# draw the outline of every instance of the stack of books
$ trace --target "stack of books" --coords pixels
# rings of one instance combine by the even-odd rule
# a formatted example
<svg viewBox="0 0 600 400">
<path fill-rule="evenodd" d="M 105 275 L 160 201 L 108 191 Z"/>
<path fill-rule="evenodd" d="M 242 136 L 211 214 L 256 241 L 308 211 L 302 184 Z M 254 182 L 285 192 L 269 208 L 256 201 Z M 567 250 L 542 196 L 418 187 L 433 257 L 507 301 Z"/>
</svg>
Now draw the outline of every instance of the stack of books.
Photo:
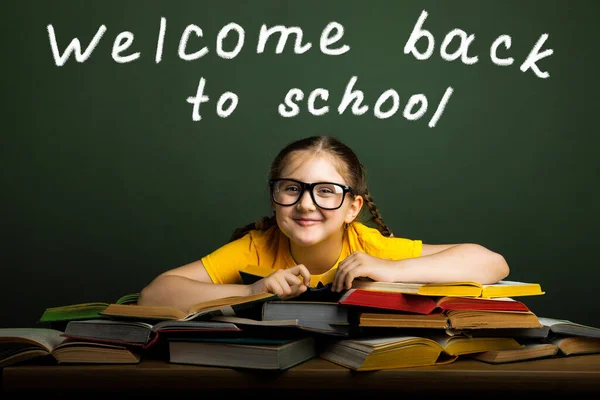
<svg viewBox="0 0 600 400">
<path fill-rule="evenodd" d="M 297 298 L 284 300 L 270 293 L 223 298 L 198 304 L 186 312 L 168 307 L 138 305 L 136 294 L 125 296 L 114 303 L 90 303 L 48 308 L 39 321 L 51 323 L 50 328 L 0 328 L 0 367 L 23 362 L 49 361 L 59 363 L 139 363 L 143 357 L 163 357 L 172 363 L 234 368 L 285 370 L 316 357 L 322 358 L 356 371 L 366 371 L 448 364 L 460 358 L 469 358 L 494 364 L 542 358 L 600 353 L 600 329 L 567 321 L 538 316 L 523 302 L 515 298 L 545 294 L 539 284 L 509 281 L 486 285 L 470 282 L 435 284 L 386 283 L 355 279 L 352 288 L 341 293 L 331 292 L 328 284 L 315 286 Z"/>
<path fill-rule="evenodd" d="M 424 365 L 445 364 L 453 361 L 460 357 L 471 358 L 490 363 L 500 363 L 531 360 L 537 358 L 600 353 L 600 329 L 571 322 L 538 316 L 523 302 L 514 298 L 518 297 L 544 295 L 540 284 L 511 281 L 501 281 L 495 284 L 483 285 L 473 282 L 460 282 L 441 284 L 422 284 L 390 283 L 356 280 L 351 289 L 344 292 L 338 300 L 338 304 L 348 307 L 350 324 L 357 328 L 352 338 L 334 341 L 321 353 L 321 357 L 355 370 L 372 370 Z M 430 354 L 426 361 L 422 357 L 426 352 L 416 348 L 415 345 L 428 347 Z"/>
<path fill-rule="evenodd" d="M 50 323 L 50 328 L 0 328 L 0 368 L 19 363 L 39 361 L 61 364 L 132 364 L 139 363 L 143 356 L 165 356 L 169 362 L 213 366 L 284 370 L 315 357 L 316 342 L 310 331 L 300 328 L 297 320 L 262 321 L 251 317 L 261 310 L 261 304 L 271 300 L 278 300 L 279 296 L 269 293 L 260 293 L 255 295 L 228 297 L 200 303 L 193 307 L 186 313 L 171 307 L 138 305 L 134 302 L 96 303 L 76 304 L 46 309 L 39 321 Z M 233 317 L 236 323 L 211 319 L 218 317 Z"/>
</svg>

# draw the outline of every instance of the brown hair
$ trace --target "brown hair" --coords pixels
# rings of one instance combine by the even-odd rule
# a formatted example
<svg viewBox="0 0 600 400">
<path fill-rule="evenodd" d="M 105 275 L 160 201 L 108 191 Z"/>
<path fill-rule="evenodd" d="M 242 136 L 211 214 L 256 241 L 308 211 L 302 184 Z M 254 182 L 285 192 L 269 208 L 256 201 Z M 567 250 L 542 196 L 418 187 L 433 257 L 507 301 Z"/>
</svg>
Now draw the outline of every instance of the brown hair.
<svg viewBox="0 0 600 400">
<path fill-rule="evenodd" d="M 334 162 L 338 163 L 338 169 L 345 178 L 347 184 L 355 190 L 356 195 L 362 196 L 371 217 L 365 223 L 375 223 L 379 231 L 385 236 L 392 236 L 392 232 L 382 219 L 381 214 L 374 202 L 367 188 L 365 169 L 354 152 L 339 140 L 331 136 L 313 136 L 292 142 L 282 149 L 272 162 L 268 179 L 275 179 L 280 178 L 290 156 L 302 152 L 309 152 L 314 155 L 325 154 L 331 156 Z M 242 237 L 251 230 L 266 230 L 276 225 L 276 219 L 274 215 L 270 217 L 264 217 L 257 221 L 236 229 L 230 239 L 232 241 Z M 365 207 L 363 207 L 359 216 L 365 212 Z"/>
</svg>

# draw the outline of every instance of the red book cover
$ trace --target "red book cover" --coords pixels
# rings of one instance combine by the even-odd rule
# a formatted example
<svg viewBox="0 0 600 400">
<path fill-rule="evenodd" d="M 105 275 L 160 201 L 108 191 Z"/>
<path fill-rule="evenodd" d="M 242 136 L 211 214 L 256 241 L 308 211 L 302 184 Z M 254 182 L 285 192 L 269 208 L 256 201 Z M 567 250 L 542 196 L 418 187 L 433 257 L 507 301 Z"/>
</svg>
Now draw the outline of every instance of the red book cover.
<svg viewBox="0 0 600 400">
<path fill-rule="evenodd" d="M 510 311 L 529 311 L 529 308 L 523 303 L 509 298 L 489 299 L 462 297 L 445 297 L 439 298 L 420 295 L 398 293 L 370 291 L 359 289 L 349 289 L 338 301 L 339 304 L 359 306 L 423 314 L 439 313 L 451 310 L 487 310 Z"/>
<path fill-rule="evenodd" d="M 429 314 L 438 308 L 437 304 L 435 300 L 427 296 L 398 293 L 369 291 L 360 289 L 349 289 L 338 301 L 339 304 L 359 306 L 376 308 L 424 314 Z"/>
</svg>

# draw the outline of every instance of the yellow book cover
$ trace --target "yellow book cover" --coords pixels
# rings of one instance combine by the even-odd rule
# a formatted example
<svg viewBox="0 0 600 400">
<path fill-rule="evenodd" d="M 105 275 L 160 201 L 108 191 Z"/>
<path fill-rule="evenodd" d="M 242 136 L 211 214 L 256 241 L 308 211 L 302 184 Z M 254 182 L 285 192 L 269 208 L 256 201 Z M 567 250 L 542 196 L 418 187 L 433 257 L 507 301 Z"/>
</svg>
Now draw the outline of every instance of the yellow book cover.
<svg viewBox="0 0 600 400">
<path fill-rule="evenodd" d="M 421 285 L 418 289 L 417 294 L 429 296 L 446 296 L 450 297 L 454 296 L 469 297 L 480 297 L 482 292 L 483 287 L 480 283 L 468 281 L 462 282 L 436 283 L 426 283 Z"/>
<path fill-rule="evenodd" d="M 471 337 L 459 335 L 453 336 L 449 336 L 444 333 L 438 333 L 427 336 L 431 339 L 437 342 L 442 348 L 445 353 L 452 356 L 459 356 L 467 354 L 471 354 L 495 350 L 504 350 L 520 348 L 524 346 L 514 338 L 510 337 Z"/>
<path fill-rule="evenodd" d="M 409 294 L 415 294 L 427 296 L 442 297 L 465 297 L 498 298 L 538 295 L 544 294 L 539 283 L 531 283 L 511 281 L 500 281 L 496 283 L 483 285 L 477 282 L 468 281 L 441 283 L 414 283 L 392 282 L 380 282 L 369 280 L 358 279 L 353 281 L 352 288 L 365 290 Z"/>
<path fill-rule="evenodd" d="M 434 340 L 428 338 L 412 336 L 394 336 L 392 337 L 384 337 L 338 340 L 330 343 L 318 354 L 322 358 L 356 371 L 369 371 L 413 367 L 452 363 L 458 357 L 442 353 L 443 347 Z"/>
<path fill-rule="evenodd" d="M 483 285 L 482 290 L 481 297 L 486 298 L 513 297 L 539 295 L 546 294 L 542 290 L 541 285 L 537 283 L 531 283 L 512 281 L 502 280 L 495 284 Z"/>
</svg>

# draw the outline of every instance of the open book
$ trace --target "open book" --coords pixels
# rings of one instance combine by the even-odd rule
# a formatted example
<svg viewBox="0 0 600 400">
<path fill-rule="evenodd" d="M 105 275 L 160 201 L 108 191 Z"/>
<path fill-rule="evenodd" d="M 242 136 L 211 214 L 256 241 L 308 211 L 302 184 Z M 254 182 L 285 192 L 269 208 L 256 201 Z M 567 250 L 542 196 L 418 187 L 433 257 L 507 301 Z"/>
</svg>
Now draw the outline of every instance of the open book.
<svg viewBox="0 0 600 400">
<path fill-rule="evenodd" d="M 358 371 L 375 370 L 444 364 L 454 361 L 461 355 L 477 353 L 490 350 L 515 349 L 523 346 L 512 338 L 472 338 L 464 336 L 449 336 L 445 333 L 440 333 L 427 336 L 390 336 L 356 339 L 345 339 L 329 343 L 320 354 L 322 358 Z"/>
<path fill-rule="evenodd" d="M 493 364 L 497 364 L 520 361 L 559 356 L 568 356 L 600 353 L 600 339 L 580 336 L 558 336 L 549 341 L 531 342 L 525 343 L 523 348 L 488 351 L 472 355 L 475 359 Z"/>
<path fill-rule="evenodd" d="M 412 336 L 391 336 L 387 337 L 380 337 L 336 340 L 327 344 L 319 354 L 321 358 L 356 371 L 369 371 L 424 366 L 449 363 L 456 360 L 458 356 L 447 356 L 443 351 L 443 346 L 434 340 L 428 338 Z"/>
<path fill-rule="evenodd" d="M 529 308 L 523 303 L 511 298 L 496 298 L 490 299 L 474 297 L 445 296 L 441 297 L 426 296 L 411 294 L 388 292 L 383 292 L 359 289 L 348 289 L 338 300 L 339 304 L 408 312 L 420 314 L 431 314 L 440 313 L 453 310 L 491 310 L 514 311 L 529 311 Z"/>
<path fill-rule="evenodd" d="M 161 337 L 182 336 L 222 335 L 227 332 L 238 332 L 242 331 L 234 323 L 203 321 L 186 321 L 166 320 L 151 324 L 143 321 L 99 319 L 78 321 L 70 321 L 66 326 L 63 336 L 71 339 L 98 342 L 102 342 L 130 346 L 136 346 L 143 349 L 151 347 L 157 343 Z"/>
<path fill-rule="evenodd" d="M 0 368 L 25 362 L 33 359 L 50 358 L 59 363 L 89 363 L 136 364 L 141 360 L 141 353 L 125 346 L 114 345 L 106 343 L 96 343 L 73 340 L 62 336 L 62 331 L 45 328 L 0 328 Z"/>
<path fill-rule="evenodd" d="M 50 322 L 48 323 L 76 320 L 80 320 L 96 318 L 102 318 L 101 312 L 105 310 L 109 305 L 111 303 L 101 302 L 92 302 L 88 303 L 73 304 L 47 308 L 40 317 L 39 322 Z M 115 304 L 135 304 L 139 297 L 139 293 L 132 293 L 121 297 L 115 301 Z"/>
<path fill-rule="evenodd" d="M 127 305 L 123 304 L 111 304 L 100 314 L 118 319 L 121 318 L 130 318 L 146 320 L 167 320 L 188 321 L 204 317 L 208 318 L 214 315 L 234 315 L 269 300 L 278 300 L 280 296 L 270 293 L 265 292 L 246 296 L 234 296 L 217 299 L 200 303 L 190 308 L 189 312 L 185 312 L 177 308 L 165 306 L 145 306 L 134 304 Z"/>
<path fill-rule="evenodd" d="M 452 356 L 458 356 L 478 353 L 486 351 L 513 349 L 521 348 L 523 345 L 513 338 L 509 337 L 486 337 L 476 338 L 460 335 L 449 336 L 445 333 L 433 333 L 427 336 L 427 337 L 437 342 L 442 348 L 444 352 Z"/>
<path fill-rule="evenodd" d="M 472 357 L 477 360 L 492 364 L 499 364 L 513 362 L 524 361 L 536 359 L 554 357 L 558 352 L 558 345 L 551 343 L 526 343 L 523 347 L 514 349 L 494 350 L 473 354 Z"/>
<path fill-rule="evenodd" d="M 577 336 L 600 339 L 600 328 L 581 324 L 567 320 L 556 319 L 545 317 L 539 317 L 540 321 L 544 327 L 547 327 L 549 331 L 556 335 L 562 335 Z"/>
<path fill-rule="evenodd" d="M 426 283 L 379 282 L 365 279 L 354 279 L 351 289 L 360 289 L 372 291 L 412 294 L 441 297 L 446 296 L 477 297 L 490 299 L 495 298 L 541 295 L 546 293 L 542 291 L 540 284 L 512 281 L 500 281 L 494 284 L 481 284 L 477 282 Z"/>
<path fill-rule="evenodd" d="M 589 354 L 596 354 L 600 353 L 600 339 L 596 338 L 577 336 L 560 336 L 552 339 L 551 343 L 557 345 L 560 354 L 565 356 Z"/>
<path fill-rule="evenodd" d="M 537 317 L 542 327 L 534 328 L 512 329 L 499 329 L 495 331 L 483 330 L 477 330 L 469 331 L 468 334 L 474 336 L 500 335 L 526 339 L 551 339 L 562 336 L 577 336 L 591 338 L 600 339 L 600 327 L 595 327 L 581 324 L 568 320 L 545 317 Z"/>
</svg>

